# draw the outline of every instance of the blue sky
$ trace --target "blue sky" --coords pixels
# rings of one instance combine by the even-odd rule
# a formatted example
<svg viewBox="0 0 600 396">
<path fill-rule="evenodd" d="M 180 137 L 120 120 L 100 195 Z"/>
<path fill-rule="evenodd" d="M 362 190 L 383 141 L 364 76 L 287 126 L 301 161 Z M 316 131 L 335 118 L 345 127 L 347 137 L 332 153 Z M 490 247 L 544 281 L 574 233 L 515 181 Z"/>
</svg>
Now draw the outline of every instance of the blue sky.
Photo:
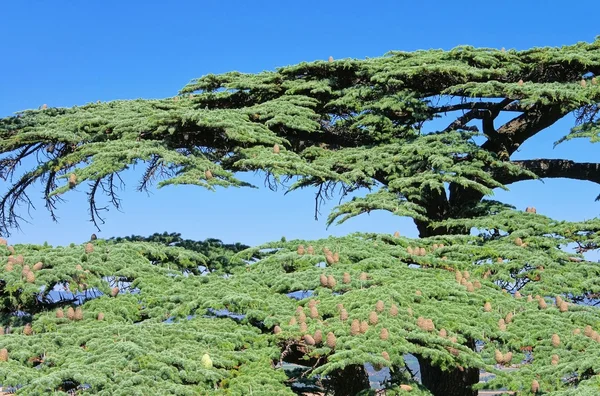
<svg viewBox="0 0 600 396">
<path fill-rule="evenodd" d="M 305 1 L 298 3 L 279 1 L 123 1 L 77 2 L 57 0 L 50 2 L 24 0 L 0 3 L 0 117 L 46 103 L 50 106 L 70 106 L 98 100 L 171 97 L 191 79 L 206 74 L 230 71 L 257 72 L 300 62 L 329 58 L 362 58 L 379 56 L 390 50 L 447 49 L 463 44 L 523 49 L 535 46 L 554 46 L 593 40 L 599 33 L 589 16 L 597 2 L 585 0 L 575 4 L 561 1 L 505 1 L 501 2 L 447 1 L 420 2 L 412 1 Z M 323 219 L 314 221 L 314 191 L 308 190 L 285 195 L 265 189 L 222 189 L 215 193 L 196 187 L 169 187 L 147 194 L 134 192 L 136 174 L 128 174 L 128 188 L 121 194 L 124 204 L 122 213 L 111 209 L 99 237 L 181 231 L 184 237 L 196 239 L 215 237 L 228 242 L 260 243 L 285 237 L 312 239 L 358 231 L 399 232 L 409 236 L 417 236 L 412 222 L 382 213 L 361 216 L 340 226 L 325 227 L 324 219 L 335 201 L 323 208 Z M 591 183 L 550 179 L 544 183 L 537 181 L 513 185 L 510 192 L 499 192 L 495 197 L 520 207 L 534 206 L 542 213 L 559 219 L 578 220 L 598 216 L 600 204 L 594 201 L 600 187 Z M 40 243 L 63 244 L 84 242 L 95 229 L 89 220 L 83 189 L 65 196 L 69 201 L 59 207 L 60 223 L 53 223 L 44 209 L 40 190 L 31 193 L 37 208 L 31 220 L 11 236 L 10 243 Z M 570 142 L 553 149 L 552 143 L 569 130 L 571 120 L 563 120 L 548 131 L 527 142 L 515 158 L 561 157 L 587 161 L 599 160 L 586 142 Z M 260 178 L 249 175 L 244 178 L 263 186 Z M 8 186 L 0 181 L 0 192 Z"/>
</svg>

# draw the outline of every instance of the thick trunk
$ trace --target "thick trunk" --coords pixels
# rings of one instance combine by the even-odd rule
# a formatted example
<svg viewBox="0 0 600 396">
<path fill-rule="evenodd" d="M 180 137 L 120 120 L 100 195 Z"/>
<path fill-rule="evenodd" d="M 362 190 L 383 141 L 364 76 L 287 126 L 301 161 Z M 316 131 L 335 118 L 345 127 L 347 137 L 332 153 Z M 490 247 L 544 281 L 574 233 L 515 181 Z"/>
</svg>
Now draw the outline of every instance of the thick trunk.
<svg viewBox="0 0 600 396">
<path fill-rule="evenodd" d="M 326 382 L 327 395 L 342 396 L 348 396 L 355 395 L 364 390 L 370 388 L 370 385 L 368 375 L 363 365 L 349 365 L 343 369 L 337 370 L 330 374 Z"/>
<path fill-rule="evenodd" d="M 420 365 L 420 369 L 422 384 L 435 396 L 477 396 L 477 391 L 472 389 L 473 385 L 479 382 L 479 369 L 475 368 L 465 368 L 461 370 L 457 368 L 450 371 L 442 371 L 439 367 L 431 365 L 430 361 L 420 356 L 417 356 Z"/>
</svg>

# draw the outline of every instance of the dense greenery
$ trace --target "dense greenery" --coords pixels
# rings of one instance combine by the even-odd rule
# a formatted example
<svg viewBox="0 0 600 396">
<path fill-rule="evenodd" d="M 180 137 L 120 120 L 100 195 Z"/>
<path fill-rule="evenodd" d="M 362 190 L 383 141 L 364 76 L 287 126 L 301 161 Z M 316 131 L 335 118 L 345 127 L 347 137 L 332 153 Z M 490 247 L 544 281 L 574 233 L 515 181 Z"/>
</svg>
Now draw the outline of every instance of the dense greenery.
<svg viewBox="0 0 600 396">
<path fill-rule="evenodd" d="M 600 183 L 600 164 L 558 159 L 512 160 L 513 153 L 526 141 L 566 116 L 575 114 L 576 125 L 558 143 L 575 138 L 599 141 L 600 41 L 524 51 L 461 47 L 448 51 L 393 52 L 381 58 L 304 63 L 265 73 L 209 75 L 189 83 L 175 98 L 95 103 L 66 109 L 43 106 L 0 120 L 0 175 L 13 182 L 0 202 L 0 229 L 4 235 L 19 222 L 18 203 L 30 204 L 27 190 L 41 180 L 48 208 L 53 215 L 61 195 L 88 182 L 91 219 L 99 222 L 97 192 L 105 192 L 114 205 L 120 205 L 114 189 L 120 173 L 141 160 L 148 164 L 139 186 L 142 190 L 158 179 L 159 185 L 194 184 L 208 188 L 249 185 L 236 177 L 236 172 L 264 170 L 272 187 L 291 179 L 290 189 L 317 187 L 317 204 L 339 188 L 344 195 L 367 187 L 368 195 L 343 202 L 329 215 L 330 224 L 378 209 L 414 218 L 421 237 L 413 241 L 400 235 L 357 234 L 317 241 L 279 241 L 255 247 L 183 240 L 176 234 L 97 240 L 83 246 L 57 247 L 24 245 L 0 249 L 6 264 L 1 273 L 2 323 L 11 330 L 0 339 L 0 383 L 30 394 L 75 390 L 108 394 L 287 394 L 324 390 L 340 395 L 369 391 L 366 364 L 391 371 L 385 386 L 389 394 L 475 395 L 478 388 L 503 389 L 532 393 L 595 395 L 600 392 L 600 313 L 594 305 L 600 292 L 600 265 L 585 260 L 583 253 L 599 249 L 600 220 L 575 223 L 554 221 L 529 208 L 524 212 L 484 197 L 514 182 L 539 178 L 564 177 Z M 29 157 L 37 161 L 36 167 L 17 176 L 20 163 Z M 419 360 L 418 375 L 406 363 L 410 356 Z M 480 370 L 494 374 L 488 382 L 480 381 Z M 296 302 L 294 291 L 310 296 Z"/>
</svg>

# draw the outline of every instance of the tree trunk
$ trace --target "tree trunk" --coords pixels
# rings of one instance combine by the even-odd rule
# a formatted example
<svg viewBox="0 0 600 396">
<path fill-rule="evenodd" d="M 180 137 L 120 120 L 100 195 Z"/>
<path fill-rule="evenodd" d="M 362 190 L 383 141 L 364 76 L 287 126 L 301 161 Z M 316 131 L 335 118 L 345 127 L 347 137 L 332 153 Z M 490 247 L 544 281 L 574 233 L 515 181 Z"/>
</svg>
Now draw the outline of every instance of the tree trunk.
<svg viewBox="0 0 600 396">
<path fill-rule="evenodd" d="M 473 385 L 479 382 L 479 368 L 464 368 L 462 371 L 457 368 L 450 371 L 442 371 L 439 367 L 431 365 L 429 361 L 421 356 L 417 356 L 420 365 L 420 369 L 422 385 L 426 387 L 434 396 L 477 396 L 478 391 L 472 389 Z"/>
<path fill-rule="evenodd" d="M 342 369 L 333 371 L 326 382 L 327 395 L 344 396 L 353 396 L 366 389 L 370 388 L 369 378 L 363 365 L 349 365 Z"/>
</svg>

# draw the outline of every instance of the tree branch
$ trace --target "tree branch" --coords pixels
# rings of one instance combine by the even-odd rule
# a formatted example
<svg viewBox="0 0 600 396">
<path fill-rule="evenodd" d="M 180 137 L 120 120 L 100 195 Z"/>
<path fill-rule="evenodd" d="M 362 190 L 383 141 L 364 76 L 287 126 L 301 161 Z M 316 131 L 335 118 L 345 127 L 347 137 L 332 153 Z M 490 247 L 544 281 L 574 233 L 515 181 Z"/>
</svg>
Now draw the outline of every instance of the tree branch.
<svg viewBox="0 0 600 396">
<path fill-rule="evenodd" d="M 565 178 L 589 181 L 600 184 L 600 163 L 580 163 L 569 160 L 559 159 L 536 159 L 532 160 L 511 161 L 512 163 L 520 166 L 525 169 L 533 172 L 541 178 Z M 508 184 L 524 180 L 531 179 L 526 175 L 502 175 L 497 180 L 504 184 Z"/>
</svg>

